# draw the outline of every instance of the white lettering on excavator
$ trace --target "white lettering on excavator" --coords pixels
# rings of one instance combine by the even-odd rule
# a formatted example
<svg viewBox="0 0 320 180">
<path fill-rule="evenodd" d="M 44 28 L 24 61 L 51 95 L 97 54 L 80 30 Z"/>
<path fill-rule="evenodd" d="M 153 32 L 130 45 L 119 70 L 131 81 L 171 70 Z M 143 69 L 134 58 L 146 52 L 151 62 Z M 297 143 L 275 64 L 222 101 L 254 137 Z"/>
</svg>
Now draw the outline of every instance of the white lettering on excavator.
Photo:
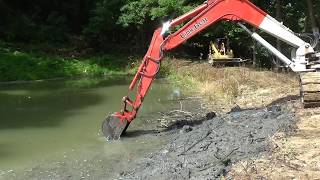
<svg viewBox="0 0 320 180">
<path fill-rule="evenodd" d="M 201 27 L 208 22 L 208 20 L 206 17 L 204 18 L 198 22 L 197 22 L 191 27 L 185 31 L 180 34 L 181 38 L 183 39 L 187 37 L 193 33 L 191 32 L 193 32 Z"/>
</svg>

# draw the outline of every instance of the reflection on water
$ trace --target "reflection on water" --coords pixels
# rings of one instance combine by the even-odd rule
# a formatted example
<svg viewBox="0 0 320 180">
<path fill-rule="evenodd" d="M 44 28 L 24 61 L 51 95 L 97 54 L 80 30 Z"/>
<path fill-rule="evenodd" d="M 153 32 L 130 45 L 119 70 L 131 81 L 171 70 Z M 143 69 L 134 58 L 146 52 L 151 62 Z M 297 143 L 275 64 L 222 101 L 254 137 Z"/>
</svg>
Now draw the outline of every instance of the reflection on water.
<svg viewBox="0 0 320 180">
<path fill-rule="evenodd" d="M 132 123 L 128 131 L 128 137 L 118 142 L 107 143 L 100 135 L 100 129 L 101 123 L 106 113 L 120 110 L 122 96 L 126 95 L 130 78 L 118 77 L 104 79 L 90 79 L 59 81 L 53 81 L 32 83 L 0 85 L 0 176 L 2 171 L 13 170 L 19 172 L 20 169 L 37 166 L 38 163 L 43 162 L 58 161 L 62 159 L 70 158 L 69 161 L 77 159 L 93 158 L 92 156 L 104 157 L 99 160 L 105 167 L 114 168 L 123 163 L 129 159 L 140 155 L 151 149 L 159 146 L 164 141 L 156 137 L 142 138 L 138 136 L 142 134 L 155 133 L 154 131 L 156 124 L 155 119 L 159 111 L 164 111 L 176 105 L 171 101 L 173 91 L 168 84 L 159 82 L 154 84 L 140 111 L 139 117 Z"/>
</svg>

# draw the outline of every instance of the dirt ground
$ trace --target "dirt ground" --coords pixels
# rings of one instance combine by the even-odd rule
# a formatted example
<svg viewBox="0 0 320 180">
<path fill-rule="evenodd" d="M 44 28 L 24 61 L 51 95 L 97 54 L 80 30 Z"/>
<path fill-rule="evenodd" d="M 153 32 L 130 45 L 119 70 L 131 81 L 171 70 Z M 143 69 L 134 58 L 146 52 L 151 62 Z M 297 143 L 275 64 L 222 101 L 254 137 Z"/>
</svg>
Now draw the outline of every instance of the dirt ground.
<svg viewBox="0 0 320 180">
<path fill-rule="evenodd" d="M 223 177 L 227 177 L 231 179 L 235 177 L 240 177 L 240 175 L 236 176 L 230 173 L 234 166 L 243 161 L 248 161 L 252 159 L 258 159 L 263 155 L 270 155 L 274 150 L 274 145 L 269 139 L 277 134 L 290 135 L 295 132 L 297 119 L 292 111 L 287 108 L 287 104 L 283 105 L 275 105 L 264 108 L 244 110 L 240 109 L 234 109 L 233 112 L 208 120 L 197 126 L 186 125 L 181 130 L 177 131 L 178 135 L 175 139 L 159 151 L 139 160 L 135 168 L 131 170 L 122 172 L 118 179 L 219 179 Z"/>
<path fill-rule="evenodd" d="M 295 110 L 295 115 L 298 120 L 296 132 L 288 136 L 287 136 L 282 133 L 278 133 L 271 137 L 272 144 L 275 148 L 272 154 L 262 156 L 261 158 L 247 160 L 239 162 L 233 167 L 228 176 L 238 179 L 249 179 L 263 177 L 267 179 L 320 179 L 320 129 L 319 131 L 320 123 L 320 108 L 310 109 L 304 109 L 297 107 Z"/>
</svg>

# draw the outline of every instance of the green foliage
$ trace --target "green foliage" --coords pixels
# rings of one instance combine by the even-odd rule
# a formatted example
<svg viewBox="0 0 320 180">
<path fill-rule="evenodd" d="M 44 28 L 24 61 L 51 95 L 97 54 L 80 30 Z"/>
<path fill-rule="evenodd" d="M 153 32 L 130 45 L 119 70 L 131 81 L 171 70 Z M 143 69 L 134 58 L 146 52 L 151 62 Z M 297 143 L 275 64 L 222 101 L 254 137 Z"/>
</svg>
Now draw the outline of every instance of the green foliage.
<svg viewBox="0 0 320 180">
<path fill-rule="evenodd" d="M 6 29 L 7 35 L 6 41 L 21 42 L 28 42 L 26 43 L 35 42 L 61 42 L 67 40 L 68 29 L 66 25 L 66 18 L 57 14 L 56 12 L 52 12 L 47 18 L 45 22 L 38 26 L 32 18 L 25 15 L 17 16 L 13 17 Z"/>
<path fill-rule="evenodd" d="M 115 0 L 100 0 L 96 2 L 95 8 L 91 11 L 92 15 L 89 20 L 89 21 L 88 25 L 84 27 L 83 31 L 84 35 L 90 39 L 102 37 L 104 33 L 105 34 L 109 33 L 114 30 L 115 30 L 117 26 L 115 22 L 117 22 L 117 20 L 120 14 L 119 10 L 123 3 L 121 1 Z"/>
<path fill-rule="evenodd" d="M 24 47 L 35 44 L 45 45 L 42 52 L 34 54 L 15 54 L 5 51 L 7 46 L 0 43 L 2 70 L 5 72 L 17 65 L 18 74 L 22 74 L 25 65 L 29 68 L 44 67 L 33 71 L 40 71 L 42 75 L 50 65 L 56 68 L 55 72 L 47 71 L 57 76 L 68 76 L 72 74 L 83 74 L 85 67 L 92 66 L 85 72 L 96 73 L 95 69 L 102 67 L 108 70 L 122 71 L 120 67 L 124 67 L 131 62 L 127 58 L 123 58 L 119 61 L 109 55 L 99 55 L 89 59 L 73 60 L 73 58 L 46 58 L 46 45 L 55 46 L 62 43 L 70 49 L 79 52 L 83 49 L 90 48 L 97 52 L 109 53 L 122 52 L 136 56 L 145 51 L 155 28 L 161 26 L 164 21 L 175 18 L 205 1 L 185 0 L 112 0 L 72 0 L 68 1 L 58 0 L 51 1 L 43 0 L 26 1 L 16 0 L 0 1 L 0 39 L 16 44 L 25 43 Z M 179 55 L 199 56 L 200 53 L 207 54 L 209 42 L 222 37 L 228 37 L 232 48 L 237 56 L 251 59 L 253 42 L 249 36 L 238 26 L 230 22 L 216 23 L 182 45 L 185 51 L 177 51 Z M 295 32 L 311 32 L 310 19 L 305 1 L 281 0 L 281 21 Z M 252 0 L 252 2 L 272 16 L 276 17 L 276 0 L 266 1 Z M 268 60 L 271 56 L 264 48 L 258 47 L 258 59 Z M 313 0 L 315 17 L 318 27 L 320 14 L 318 10 L 320 6 L 320 1 Z M 262 36 L 275 45 L 276 39 L 262 32 Z M 36 78 L 31 75 L 13 78 L 13 79 L 24 78 L 31 79 Z M 60 53 L 59 47 L 54 47 L 55 51 L 49 55 Z M 287 47 L 283 46 L 284 51 L 291 51 Z M 20 70 L 18 63 L 22 63 Z"/>
<path fill-rule="evenodd" d="M 2 32 L 6 40 L 13 41 L 17 41 L 32 42 L 36 41 L 47 42 L 66 42 L 70 34 L 82 32 L 86 39 L 93 42 L 98 41 L 106 43 L 104 44 L 122 41 L 124 43 L 129 40 L 134 42 L 141 34 L 135 32 L 137 28 L 144 32 L 152 31 L 153 25 L 160 26 L 162 21 L 176 17 L 188 11 L 199 4 L 203 3 L 203 1 L 187 0 L 176 1 L 174 0 L 125 0 L 121 1 L 117 0 L 78 0 L 64 1 L 60 0 L 50 1 L 25 1 L 13 0 L 11 1 L 1 1 L 0 9 L 3 20 L 0 23 L 0 36 Z M 300 1 L 282 0 L 282 19 L 286 25 L 295 31 L 300 32 L 303 30 L 311 30 L 310 24 L 307 20 L 308 13 L 305 1 Z M 253 0 L 254 4 L 275 17 L 276 1 L 263 1 Z M 320 14 L 316 10 L 320 5 L 319 1 L 314 0 L 315 16 L 318 21 Z M 122 26 L 129 28 L 121 36 L 115 32 L 123 32 Z M 225 31 L 229 30 L 227 26 L 222 25 Z M 148 42 L 148 39 L 143 40 Z"/>
<path fill-rule="evenodd" d="M 21 41 L 26 41 L 31 37 L 33 36 L 35 29 L 36 31 L 36 26 L 30 18 L 24 15 L 19 16 L 11 17 L 10 25 L 9 23 L 8 26 L 6 30 L 7 32 L 7 40 L 12 41 L 18 40 Z"/>
<path fill-rule="evenodd" d="M 125 60 L 120 58 L 120 59 L 116 56 L 107 55 L 88 58 L 75 59 L 54 57 L 43 56 L 32 54 L 16 51 L 11 50 L 10 48 L 6 48 L 6 45 L 0 41 L 0 81 L 30 80 L 43 79 L 62 77 L 86 76 L 90 76 L 120 73 L 124 74 L 124 66 Z"/>
<path fill-rule="evenodd" d="M 188 11 L 193 7 L 189 5 L 184 5 L 186 1 L 164 0 L 140 0 L 138 1 L 132 1 L 123 6 L 121 9 L 122 14 L 119 18 L 118 23 L 122 24 L 123 26 L 127 27 L 131 25 L 135 26 L 139 28 L 140 27 L 145 23 L 151 20 L 154 20 L 158 18 L 162 18 L 167 17 L 172 14 L 175 13 L 175 15 L 180 15 Z"/>
<path fill-rule="evenodd" d="M 28 80 L 44 79 L 60 77 L 68 77 L 84 75 L 96 75 L 101 74 L 106 70 L 98 66 L 98 65 L 76 60 L 72 60 L 54 59 L 48 58 L 34 57 L 30 55 L 16 51 L 17 52 L 11 53 L 0 53 L 0 81 Z"/>
<path fill-rule="evenodd" d="M 146 19 L 149 14 L 150 16 L 150 8 L 148 5 L 150 4 L 146 3 L 149 1 L 144 1 L 138 2 L 140 1 L 135 1 L 128 4 L 121 8 L 121 11 L 124 12 L 120 17 L 118 22 L 124 26 L 124 27 L 128 27 L 131 24 L 133 24 L 137 26 L 142 25 L 144 24 Z"/>
<path fill-rule="evenodd" d="M 56 12 L 53 12 L 49 14 L 44 24 L 39 26 L 39 32 L 37 35 L 36 39 L 41 42 L 62 42 L 66 40 L 67 40 L 68 31 L 69 31 L 67 26 L 66 25 L 67 20 L 66 17 L 60 15 Z"/>
</svg>

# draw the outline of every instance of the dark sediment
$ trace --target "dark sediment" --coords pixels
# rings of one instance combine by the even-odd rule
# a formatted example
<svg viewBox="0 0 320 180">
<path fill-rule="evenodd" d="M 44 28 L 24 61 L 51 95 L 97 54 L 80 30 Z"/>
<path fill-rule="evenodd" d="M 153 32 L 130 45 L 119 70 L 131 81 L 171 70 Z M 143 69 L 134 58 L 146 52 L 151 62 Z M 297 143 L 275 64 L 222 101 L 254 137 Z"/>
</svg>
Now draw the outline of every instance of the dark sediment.
<svg viewBox="0 0 320 180">
<path fill-rule="evenodd" d="M 204 122 L 200 125 L 192 127 L 190 124 L 175 132 L 178 134 L 176 138 L 158 152 L 151 154 L 145 158 L 139 160 L 135 168 L 121 173 L 119 179 L 217 179 L 225 175 L 230 169 L 233 164 L 240 161 L 258 157 L 262 154 L 271 152 L 274 149 L 270 145 L 269 139 L 277 132 L 292 133 L 295 129 L 296 119 L 293 114 L 283 107 L 275 105 L 268 108 L 236 111 L 230 113 Z"/>
</svg>

